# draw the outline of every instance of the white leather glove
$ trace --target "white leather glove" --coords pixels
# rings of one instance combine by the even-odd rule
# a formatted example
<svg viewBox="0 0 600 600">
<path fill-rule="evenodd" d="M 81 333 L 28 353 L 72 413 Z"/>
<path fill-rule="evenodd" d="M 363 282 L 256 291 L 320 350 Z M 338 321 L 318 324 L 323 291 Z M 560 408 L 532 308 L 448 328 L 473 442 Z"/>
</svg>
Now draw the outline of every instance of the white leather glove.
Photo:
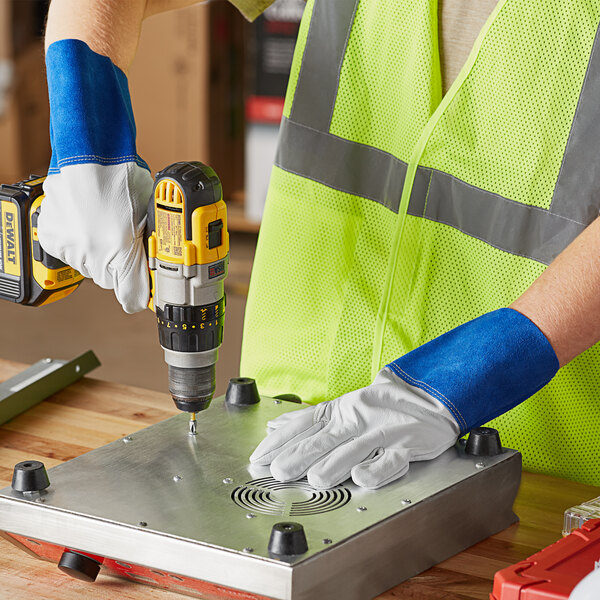
<svg viewBox="0 0 600 600">
<path fill-rule="evenodd" d="M 38 234 L 40 243 L 44 251 L 68 264 L 105 289 L 113 289 L 124 310 L 129 313 L 140 311 L 147 307 L 150 294 L 148 268 L 143 238 L 146 221 L 146 211 L 153 185 L 153 180 L 148 170 L 132 162 L 117 165 L 79 164 L 63 167 L 60 173 L 49 175 L 44 184 L 45 195 L 38 223 Z"/>
<path fill-rule="evenodd" d="M 386 366 L 380 371 L 371 385 L 349 393 L 339 398 L 298 411 L 287 413 L 267 423 L 273 430 L 259 445 L 249 459 L 253 464 L 270 465 L 272 476 L 281 481 L 296 480 L 306 475 L 311 486 L 318 488 L 333 487 L 351 477 L 357 485 L 371 489 L 378 488 L 404 475 L 408 470 L 410 462 L 435 458 L 455 443 L 459 434 L 459 427 L 446 407 L 421 390 L 402 381 Z"/>
<path fill-rule="evenodd" d="M 62 39 L 51 44 L 46 51 L 46 67 L 50 104 L 50 131 L 52 157 L 44 187 L 46 197 L 43 201 L 38 222 L 39 241 L 44 251 L 68 264 L 106 289 L 114 289 L 117 298 L 126 312 L 132 313 L 146 308 L 149 300 L 149 278 L 143 238 L 147 206 L 153 185 L 148 166 L 137 154 L 135 125 L 126 75 L 109 58 L 93 51 L 80 39 Z"/>
<path fill-rule="evenodd" d="M 250 458 L 253 463 L 271 466 L 271 475 L 282 481 L 298 479 L 306 474 L 310 484 L 316 487 L 331 487 L 351 477 L 358 486 L 375 489 L 402 476 L 412 461 L 433 459 L 453 444 L 457 437 L 505 412 L 537 391 L 553 378 L 559 366 L 554 350 L 540 329 L 525 316 L 512 309 L 499 309 L 468 322 L 409 352 L 382 369 L 371 385 L 320 405 L 279 417 L 269 424 L 276 429 L 260 444 Z"/>
</svg>

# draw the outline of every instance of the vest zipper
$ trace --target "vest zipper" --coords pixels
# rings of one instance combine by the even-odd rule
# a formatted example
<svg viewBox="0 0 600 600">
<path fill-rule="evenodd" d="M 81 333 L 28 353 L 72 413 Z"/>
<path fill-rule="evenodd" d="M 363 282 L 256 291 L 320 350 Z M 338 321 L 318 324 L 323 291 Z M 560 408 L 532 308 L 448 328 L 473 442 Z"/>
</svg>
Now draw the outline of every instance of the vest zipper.
<svg viewBox="0 0 600 600">
<path fill-rule="evenodd" d="M 497 16 L 508 0 L 500 0 L 479 33 L 467 60 L 463 66 L 459 74 L 426 124 L 413 152 L 407 167 L 406 178 L 403 186 L 400 204 L 398 211 L 398 224 L 395 231 L 387 269 L 383 294 L 376 320 L 374 337 L 371 372 L 372 381 L 381 368 L 383 341 L 400 247 L 410 198 L 417 169 L 425 148 L 434 129 L 443 114 L 470 73 L 477 59 L 484 39 Z M 409 298 L 405 297 L 401 305 L 406 305 Z M 402 293 L 408 295 L 408 290 L 403 288 Z"/>
</svg>

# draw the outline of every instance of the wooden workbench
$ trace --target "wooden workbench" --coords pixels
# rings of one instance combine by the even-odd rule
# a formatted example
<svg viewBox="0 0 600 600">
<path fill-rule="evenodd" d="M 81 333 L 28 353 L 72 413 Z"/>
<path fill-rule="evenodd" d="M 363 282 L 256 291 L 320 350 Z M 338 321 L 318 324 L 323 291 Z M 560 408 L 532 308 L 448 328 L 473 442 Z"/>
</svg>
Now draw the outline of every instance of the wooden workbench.
<svg viewBox="0 0 600 600">
<path fill-rule="evenodd" d="M 29 459 L 41 460 L 48 468 L 171 416 L 177 412 L 167 395 L 131 387 L 85 378 L 0 428 L 0 488 L 10 484 L 14 463 Z M 515 508 L 521 522 L 379 596 L 377 600 L 458 600 L 473 599 L 488 600 L 494 572 L 528 556 L 557 540 L 561 534 L 563 512 L 565 508 L 600 495 L 600 488 L 525 472 Z M 43 600 L 93 600 L 136 599 L 177 600 L 184 596 L 128 582 L 101 576 L 94 585 L 85 584 L 65 576 L 54 565 L 31 557 L 0 538 L 0 597 L 15 600 L 29 600 L 34 597 Z M 25 365 L 0 360 L 0 382 L 24 369 Z"/>
</svg>

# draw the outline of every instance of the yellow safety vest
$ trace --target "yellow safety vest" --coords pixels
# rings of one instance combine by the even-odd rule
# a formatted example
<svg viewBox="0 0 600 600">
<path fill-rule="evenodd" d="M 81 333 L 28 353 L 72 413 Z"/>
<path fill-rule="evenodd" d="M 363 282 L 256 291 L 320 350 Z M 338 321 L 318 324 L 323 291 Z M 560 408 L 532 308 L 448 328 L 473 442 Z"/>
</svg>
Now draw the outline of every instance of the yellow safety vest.
<svg viewBox="0 0 600 600">
<path fill-rule="evenodd" d="M 277 155 L 260 236 L 247 307 L 241 373 L 255 377 L 263 393 L 295 392 L 311 403 L 329 399 L 370 383 L 375 372 L 383 365 L 459 324 L 513 302 L 600 212 L 600 52 L 598 34 L 600 3 L 582 0 L 501 0 L 479 35 L 469 59 L 447 94 L 442 98 L 436 0 L 309 0 L 302 22 L 288 90 Z M 504 444 L 523 451 L 525 468 L 600 485 L 600 364 L 597 345 L 564 367 L 550 384 L 530 399 L 493 422 L 500 430 Z"/>
</svg>

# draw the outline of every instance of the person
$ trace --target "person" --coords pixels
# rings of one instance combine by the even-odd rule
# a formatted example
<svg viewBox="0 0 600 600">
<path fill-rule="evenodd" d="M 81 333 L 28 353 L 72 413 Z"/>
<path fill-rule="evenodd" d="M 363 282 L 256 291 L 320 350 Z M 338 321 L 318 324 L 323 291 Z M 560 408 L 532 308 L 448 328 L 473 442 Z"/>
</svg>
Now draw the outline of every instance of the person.
<svg viewBox="0 0 600 600">
<path fill-rule="evenodd" d="M 351 477 L 357 485 L 375 489 L 405 474 L 411 461 L 435 458 L 473 427 L 490 421 L 499 427 L 505 444 L 523 451 L 525 468 L 600 486 L 599 386 L 600 292 L 600 247 L 597 91 L 600 81 L 600 53 L 597 42 L 600 6 L 590 1 L 469 0 L 308 0 L 292 66 L 277 155 L 255 260 L 244 330 L 242 373 L 256 378 L 264 394 L 294 392 L 314 406 L 280 416 L 250 460 L 270 467 L 274 477 L 283 481 L 307 477 L 312 486 L 331 487 Z M 135 127 L 125 74 L 134 56 L 142 19 L 160 11 L 196 3 L 192 0 L 52 0 L 46 34 L 53 156 L 45 186 L 47 196 L 39 222 L 39 238 L 44 249 L 115 293 L 127 313 L 144 309 L 149 292 L 142 236 L 152 179 L 135 146 Z M 272 0 L 232 0 L 249 19 L 256 17 Z"/>
<path fill-rule="evenodd" d="M 405 474 L 411 461 L 435 458 L 472 428 L 490 421 L 500 428 L 504 444 L 523 450 L 525 468 L 600 485 L 600 438 L 594 425 L 600 418 L 598 341 L 600 337 L 600 268 L 599 173 L 595 157 L 598 121 L 594 98 L 600 75 L 600 57 L 596 42 L 600 9 L 595 3 L 510 0 L 385 1 L 309 0 L 301 25 L 247 305 L 241 371 L 256 378 L 263 394 L 294 392 L 315 406 L 284 415 L 270 424 L 271 432 L 253 453 L 252 462 L 270 466 L 273 476 L 284 481 L 306 476 L 313 487 L 331 487 L 351 477 L 357 485 L 375 489 Z M 52 0 L 45 37 L 53 155 L 44 189 L 47 196 L 39 222 L 39 238 L 44 249 L 115 293 L 127 313 L 144 309 L 150 292 L 142 237 L 152 181 L 147 166 L 135 149 L 135 126 L 125 74 L 135 54 L 142 19 L 193 0 Z M 267 7 L 270 0 L 232 0 L 250 20 Z"/>
</svg>

